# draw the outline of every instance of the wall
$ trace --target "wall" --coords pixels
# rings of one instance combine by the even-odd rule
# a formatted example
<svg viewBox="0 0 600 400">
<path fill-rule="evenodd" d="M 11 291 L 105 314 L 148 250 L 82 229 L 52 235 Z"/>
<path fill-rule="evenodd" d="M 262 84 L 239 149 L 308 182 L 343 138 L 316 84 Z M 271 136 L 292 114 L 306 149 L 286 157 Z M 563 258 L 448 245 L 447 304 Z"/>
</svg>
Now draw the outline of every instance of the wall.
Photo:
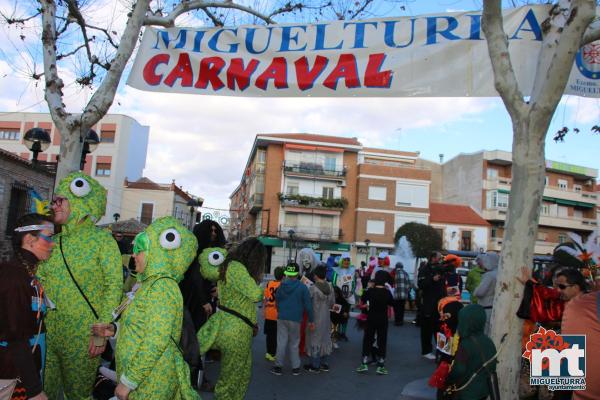
<svg viewBox="0 0 600 400">
<path fill-rule="evenodd" d="M 461 231 L 471 231 L 471 251 L 478 251 L 482 249 L 487 252 L 488 247 L 489 231 L 489 227 L 469 225 L 449 224 L 443 224 L 431 222 L 431 226 L 437 229 L 444 229 L 443 244 L 445 250 L 461 250 Z M 451 234 L 456 231 L 454 238 Z"/>
<path fill-rule="evenodd" d="M 443 180 L 443 201 L 447 203 L 468 205 L 475 209 L 478 213 L 481 213 L 482 207 L 482 184 L 483 163 L 482 152 L 472 154 L 460 154 L 442 165 Z"/>
<path fill-rule="evenodd" d="M 174 198 L 175 193 L 171 191 L 138 189 L 126 188 L 123 191 L 121 220 L 134 218 L 133 219 L 139 220 L 141 215 L 141 203 L 153 203 L 153 219 L 164 216 L 171 216 L 173 212 Z"/>
<path fill-rule="evenodd" d="M 277 235 L 279 226 L 284 221 L 280 221 L 280 201 L 278 197 L 278 193 L 283 192 L 283 177 L 282 172 L 284 157 L 283 144 L 270 144 L 267 148 L 265 170 L 265 189 L 263 205 L 263 210 L 267 210 L 268 218 L 263 214 L 263 221 L 268 220 L 268 235 Z M 266 227 L 266 222 L 263 222 L 263 226 Z"/>
</svg>

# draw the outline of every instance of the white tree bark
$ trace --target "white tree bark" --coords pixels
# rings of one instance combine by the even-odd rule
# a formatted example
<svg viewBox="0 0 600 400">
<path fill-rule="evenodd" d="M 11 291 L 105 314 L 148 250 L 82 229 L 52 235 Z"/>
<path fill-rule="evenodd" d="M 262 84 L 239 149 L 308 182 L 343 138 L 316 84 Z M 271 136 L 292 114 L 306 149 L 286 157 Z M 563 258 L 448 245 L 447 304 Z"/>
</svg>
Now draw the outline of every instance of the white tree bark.
<svg viewBox="0 0 600 400">
<path fill-rule="evenodd" d="M 584 43 L 583 38 L 595 15 L 595 0 L 560 0 L 555 6 L 543 26 L 544 34 L 532 95 L 527 102 L 518 87 L 511 63 L 506 36 L 502 26 L 501 1 L 484 1 L 483 27 L 493 68 L 495 85 L 511 117 L 513 129 L 512 168 L 512 183 L 509 209 L 506 222 L 492 318 L 492 336 L 499 350 L 498 374 L 502 399 L 518 399 L 518 383 L 521 355 L 522 321 L 515 315 L 522 297 L 523 287 L 515 279 L 521 266 L 531 266 L 537 234 L 540 209 L 544 186 L 545 168 L 544 148 L 546 136 L 552 116 L 561 98 L 578 49 Z M 587 32 L 586 39 L 595 37 L 593 32 Z"/>
</svg>

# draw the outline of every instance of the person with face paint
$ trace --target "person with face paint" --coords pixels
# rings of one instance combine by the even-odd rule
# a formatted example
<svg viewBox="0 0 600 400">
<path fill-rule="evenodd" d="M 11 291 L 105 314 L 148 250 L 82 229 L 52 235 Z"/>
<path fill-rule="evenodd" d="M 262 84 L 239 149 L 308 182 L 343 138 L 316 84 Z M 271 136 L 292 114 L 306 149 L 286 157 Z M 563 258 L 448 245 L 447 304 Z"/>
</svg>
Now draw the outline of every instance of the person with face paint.
<svg viewBox="0 0 600 400">
<path fill-rule="evenodd" d="M 111 322 L 111 312 L 119 305 L 123 285 L 122 262 L 118 246 L 110 233 L 94 226 L 104 213 L 106 205 L 106 190 L 94 179 L 80 172 L 73 172 L 60 181 L 51 205 L 55 223 L 61 225 L 61 232 L 55 236 L 55 246 L 49 259 L 40 265 L 39 276 L 48 297 L 57 307 L 48 311 L 46 320 L 48 335 L 47 359 L 44 381 L 44 389 L 50 399 L 58 399 L 62 391 L 69 400 L 89 398 L 92 392 L 100 360 L 99 355 L 105 350 L 106 342 L 105 338 L 94 338 L 89 327 L 96 322 Z"/>
<path fill-rule="evenodd" d="M 28 214 L 18 220 L 12 236 L 14 256 L 10 261 L 0 264 L 0 317 L 0 379 L 19 379 L 13 392 L 12 399 L 19 398 L 41 400 L 48 399 L 42 388 L 41 374 L 45 359 L 45 331 L 43 321 L 47 306 L 43 288 L 36 276 L 38 263 L 49 258 L 53 245 L 54 226 L 49 217 L 37 214 Z"/>
</svg>

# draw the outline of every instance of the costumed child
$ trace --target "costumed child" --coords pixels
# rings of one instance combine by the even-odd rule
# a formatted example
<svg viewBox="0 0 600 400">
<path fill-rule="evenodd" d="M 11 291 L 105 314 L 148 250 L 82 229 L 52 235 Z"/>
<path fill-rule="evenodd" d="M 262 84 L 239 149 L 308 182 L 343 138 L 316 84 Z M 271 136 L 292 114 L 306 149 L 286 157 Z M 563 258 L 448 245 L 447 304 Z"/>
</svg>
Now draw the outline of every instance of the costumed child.
<svg viewBox="0 0 600 400">
<path fill-rule="evenodd" d="M 350 254 L 346 252 L 341 255 L 338 266 L 334 267 L 331 279 L 333 286 L 336 286 L 341 289 L 342 295 L 351 308 L 356 303 L 355 296 L 362 294 L 362 283 L 358 276 L 356 269 L 351 263 Z M 349 341 L 346 335 L 347 325 L 347 321 L 337 325 L 337 337 L 342 340 Z"/>
<path fill-rule="evenodd" d="M 368 372 L 368 358 L 372 351 L 373 343 L 375 335 L 377 336 L 377 366 L 376 373 L 379 375 L 387 375 L 388 371 L 385 367 L 385 360 L 387 344 L 388 316 L 388 307 L 392 306 L 393 302 L 393 297 L 391 292 L 385 285 L 388 275 L 385 271 L 379 271 L 375 274 L 374 287 L 367 290 L 363 295 L 361 301 L 367 308 L 367 322 L 363 337 L 362 356 L 362 363 L 356 370 L 358 373 Z"/>
<path fill-rule="evenodd" d="M 44 380 L 44 389 L 49 399 L 57 399 L 63 393 L 65 398 L 73 399 L 86 398 L 91 395 L 100 363 L 100 356 L 106 347 L 106 339 L 95 337 L 90 333 L 90 326 L 95 323 L 109 323 L 112 319 L 111 313 L 119 304 L 122 294 L 123 281 L 122 260 L 118 246 L 111 233 L 94 225 L 104 215 L 106 206 L 106 189 L 96 180 L 81 172 L 75 172 L 68 175 L 59 182 L 51 204 L 55 224 L 61 224 L 61 231 L 54 238 L 55 244 L 50 259 L 40 265 L 38 275 L 48 297 L 56 307 L 49 310 L 45 321 L 47 332 L 46 366 Z"/>
<path fill-rule="evenodd" d="M 276 305 L 275 294 L 280 285 L 284 275 L 284 271 L 283 267 L 276 267 L 274 271 L 274 280 L 268 282 L 264 291 L 263 307 L 264 313 L 264 331 L 266 338 L 266 347 L 267 351 L 264 358 L 270 361 L 275 361 L 275 357 L 277 348 L 277 309 Z"/>
<path fill-rule="evenodd" d="M 214 393 L 217 400 L 243 400 L 250 381 L 252 362 L 251 343 L 258 330 L 257 321 L 256 303 L 262 300 L 263 291 L 259 285 L 262 278 L 266 257 L 266 249 L 257 238 L 252 237 L 243 241 L 229 252 L 220 248 L 208 248 L 201 253 L 199 261 L 201 273 L 205 278 L 216 282 L 219 299 L 218 311 L 203 325 L 198 333 L 201 354 L 210 349 L 221 350 L 221 369 Z"/>
<path fill-rule="evenodd" d="M 350 309 L 350 305 L 344 297 L 340 288 L 336 286 L 333 286 L 334 290 L 335 303 L 330 313 L 330 317 L 332 325 L 331 330 L 332 343 L 334 349 L 338 349 L 340 347 L 337 343 L 339 339 L 338 334 L 339 326 L 345 324 L 347 325 L 349 317 Z M 366 320 L 366 314 L 365 316 L 365 322 Z"/>
<path fill-rule="evenodd" d="M 312 248 L 307 247 L 299 250 L 296 259 L 296 263 L 299 267 L 299 279 L 305 284 L 308 289 L 310 289 L 314 283 L 314 278 L 313 274 L 315 269 L 319 263 L 318 257 Z M 305 351 L 306 329 L 308 323 L 307 318 L 307 314 L 306 311 L 303 315 L 300 330 L 300 336 L 299 351 L 301 357 L 307 355 Z"/>
<path fill-rule="evenodd" d="M 311 297 L 315 324 L 313 330 L 306 331 L 306 352 L 310 358 L 310 363 L 304 366 L 304 369 L 309 372 L 329 371 L 328 358 L 332 351 L 332 344 L 330 332 L 331 325 L 330 312 L 331 307 L 334 305 L 335 299 L 333 288 L 331 284 L 325 280 L 326 274 L 326 268 L 323 266 L 318 266 L 314 272 L 315 284 L 308 289 Z"/>
<path fill-rule="evenodd" d="M 199 399 L 197 392 L 191 387 L 190 372 L 178 343 L 182 334 L 183 312 L 183 300 L 178 284 L 196 254 L 197 242 L 194 236 L 174 217 L 163 217 L 156 220 L 134 239 L 134 256 L 140 285 L 130 303 L 126 305 L 118 324 L 96 324 L 91 328 L 95 334 L 106 336 L 110 334 L 117 336 L 117 344 L 115 352 L 118 384 L 115 390 L 115 397 L 122 399 L 153 399 L 164 400 L 177 399 L 186 400 Z"/>
<path fill-rule="evenodd" d="M 457 288 L 451 287 L 448 291 L 448 295 L 440 300 L 437 307 L 439 315 L 439 327 L 436 333 L 436 359 L 438 366 L 429 381 L 429 385 L 437 388 L 437 398 L 442 400 L 444 391 L 446 387 L 446 380 L 448 373 L 459 343 L 459 338 L 457 333 L 459 312 L 463 307 L 463 305 L 456 296 Z"/>
</svg>

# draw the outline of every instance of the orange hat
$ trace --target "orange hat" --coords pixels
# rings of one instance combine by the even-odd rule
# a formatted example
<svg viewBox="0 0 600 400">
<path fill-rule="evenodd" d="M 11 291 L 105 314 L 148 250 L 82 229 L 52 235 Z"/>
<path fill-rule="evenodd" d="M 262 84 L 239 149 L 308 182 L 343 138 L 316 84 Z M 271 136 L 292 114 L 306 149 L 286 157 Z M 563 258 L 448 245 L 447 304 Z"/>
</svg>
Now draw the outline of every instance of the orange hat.
<svg viewBox="0 0 600 400">
<path fill-rule="evenodd" d="M 451 254 L 449 254 L 444 257 L 444 262 L 449 265 L 451 265 L 456 268 L 461 267 L 462 265 L 462 258 L 458 256 Z"/>
</svg>

